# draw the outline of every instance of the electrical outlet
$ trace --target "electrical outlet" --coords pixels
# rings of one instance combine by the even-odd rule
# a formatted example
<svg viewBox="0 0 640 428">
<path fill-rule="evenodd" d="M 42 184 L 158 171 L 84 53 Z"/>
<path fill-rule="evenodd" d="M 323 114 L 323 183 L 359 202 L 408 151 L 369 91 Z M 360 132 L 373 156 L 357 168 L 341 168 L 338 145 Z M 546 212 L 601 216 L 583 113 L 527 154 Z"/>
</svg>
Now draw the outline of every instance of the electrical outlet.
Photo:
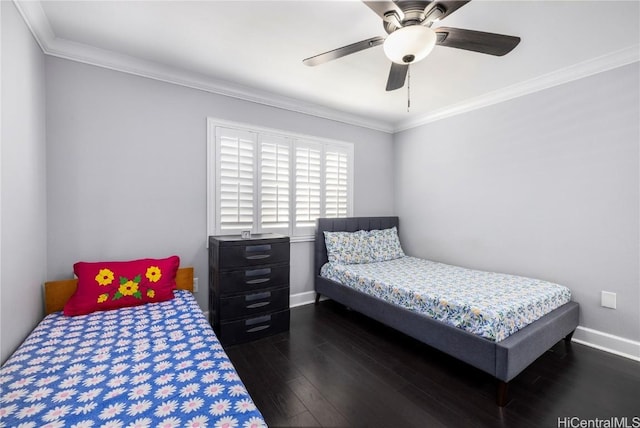
<svg viewBox="0 0 640 428">
<path fill-rule="evenodd" d="M 609 308 L 616 309 L 616 293 L 604 291 L 601 291 L 601 306 L 604 307 Z"/>
<path fill-rule="evenodd" d="M 194 278 L 193 283 L 193 290 L 194 292 L 198 292 L 198 278 Z"/>
</svg>

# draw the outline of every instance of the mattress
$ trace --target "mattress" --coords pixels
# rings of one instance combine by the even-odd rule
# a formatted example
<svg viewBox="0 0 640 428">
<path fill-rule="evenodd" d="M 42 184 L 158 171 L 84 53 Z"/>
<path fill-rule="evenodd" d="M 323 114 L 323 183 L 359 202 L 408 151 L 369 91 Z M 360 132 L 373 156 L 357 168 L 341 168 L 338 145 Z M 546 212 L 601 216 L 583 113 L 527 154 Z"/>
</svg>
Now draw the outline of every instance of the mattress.
<svg viewBox="0 0 640 428">
<path fill-rule="evenodd" d="M 262 427 L 266 425 L 231 363 L 192 295 L 185 290 L 175 290 L 175 299 L 165 302 L 94 313 L 85 316 L 65 317 L 59 312 L 47 316 L 0 369 L 0 427 L 185 427 Z"/>
<path fill-rule="evenodd" d="M 541 280 L 512 275 L 474 270 L 407 256 L 393 260 L 366 264 L 341 264 L 327 263 L 321 267 L 321 276 L 412 311 L 416 312 L 493 341 L 500 341 L 557 308 L 570 301 L 571 293 L 567 287 Z"/>
</svg>

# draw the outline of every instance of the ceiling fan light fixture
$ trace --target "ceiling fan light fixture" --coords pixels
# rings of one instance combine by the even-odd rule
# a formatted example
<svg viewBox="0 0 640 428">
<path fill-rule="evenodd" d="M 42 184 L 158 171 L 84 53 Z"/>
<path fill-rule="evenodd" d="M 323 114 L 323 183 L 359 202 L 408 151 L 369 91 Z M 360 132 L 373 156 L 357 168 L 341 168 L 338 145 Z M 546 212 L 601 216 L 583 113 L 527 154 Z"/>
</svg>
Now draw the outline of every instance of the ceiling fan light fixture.
<svg viewBox="0 0 640 428">
<path fill-rule="evenodd" d="M 436 34 L 431 28 L 420 25 L 413 25 L 400 28 L 389 35 L 384 42 L 383 48 L 386 55 L 392 62 L 399 64 L 406 64 L 418 62 L 426 57 L 431 52 L 435 45 L 437 40 Z"/>
</svg>

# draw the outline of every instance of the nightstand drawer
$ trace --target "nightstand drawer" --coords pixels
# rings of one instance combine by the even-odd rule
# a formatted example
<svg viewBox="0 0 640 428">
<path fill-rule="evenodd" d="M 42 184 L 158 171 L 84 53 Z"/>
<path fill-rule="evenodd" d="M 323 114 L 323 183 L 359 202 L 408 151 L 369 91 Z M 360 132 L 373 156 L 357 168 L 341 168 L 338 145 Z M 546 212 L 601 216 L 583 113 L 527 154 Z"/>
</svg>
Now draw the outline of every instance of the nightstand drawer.
<svg viewBox="0 0 640 428">
<path fill-rule="evenodd" d="M 250 316 L 261 313 L 278 311 L 289 308 L 289 287 L 286 286 L 281 288 L 257 291 L 256 292 L 230 297 L 224 297 L 220 299 L 220 317 L 225 320 Z"/>
<path fill-rule="evenodd" d="M 260 338 L 289 330 L 290 314 L 288 309 L 282 311 L 240 320 L 220 323 L 220 340 L 226 345 L 230 345 Z"/>
<path fill-rule="evenodd" d="M 219 263 L 219 268 L 222 269 L 260 265 L 283 263 L 289 263 L 290 244 L 287 239 L 286 241 L 273 243 L 248 242 L 242 245 L 220 246 Z"/>
<path fill-rule="evenodd" d="M 249 268 L 232 271 L 223 271 L 219 272 L 220 290 L 221 296 L 243 292 L 280 286 L 284 286 L 289 284 L 289 264 L 284 265 Z"/>
</svg>

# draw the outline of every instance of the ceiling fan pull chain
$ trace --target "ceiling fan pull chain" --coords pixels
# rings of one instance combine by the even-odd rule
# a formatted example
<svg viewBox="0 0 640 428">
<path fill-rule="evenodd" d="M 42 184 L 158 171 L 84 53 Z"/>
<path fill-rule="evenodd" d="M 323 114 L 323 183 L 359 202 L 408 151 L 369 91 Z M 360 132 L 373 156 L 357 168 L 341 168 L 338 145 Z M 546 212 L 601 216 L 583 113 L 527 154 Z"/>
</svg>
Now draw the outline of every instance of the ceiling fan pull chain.
<svg viewBox="0 0 640 428">
<path fill-rule="evenodd" d="M 410 110 L 410 85 L 411 75 L 410 70 L 411 72 L 411 67 L 412 66 L 408 65 L 407 88 L 407 112 L 411 111 Z"/>
</svg>

